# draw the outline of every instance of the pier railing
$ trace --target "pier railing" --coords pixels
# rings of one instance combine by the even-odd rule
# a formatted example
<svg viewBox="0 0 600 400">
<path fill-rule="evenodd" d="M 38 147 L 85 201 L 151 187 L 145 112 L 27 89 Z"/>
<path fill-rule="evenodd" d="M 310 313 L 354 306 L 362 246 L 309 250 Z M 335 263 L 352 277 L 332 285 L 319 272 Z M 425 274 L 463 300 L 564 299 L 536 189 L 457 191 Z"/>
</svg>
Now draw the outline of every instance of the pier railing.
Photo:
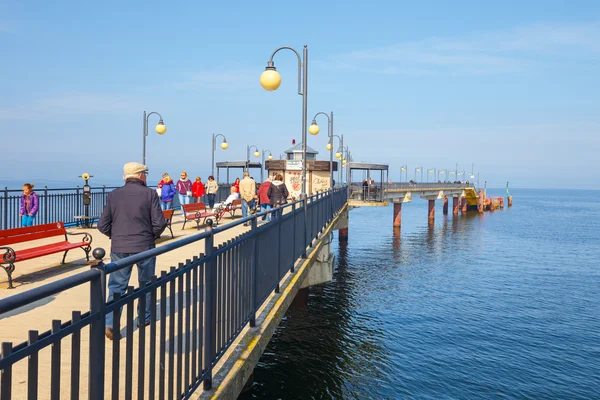
<svg viewBox="0 0 600 400">
<path fill-rule="evenodd" d="M 89 285 L 89 311 L 73 310 L 70 321 L 53 320 L 52 329 L 42 333 L 30 329 L 28 340 L 16 345 L 7 341 L 1 344 L 0 373 L 0 400 L 12 399 L 16 383 L 26 381 L 27 398 L 37 398 L 40 387 L 40 356 L 50 354 L 50 398 L 66 397 L 68 392 L 73 400 L 86 392 L 89 399 L 124 398 L 188 398 L 201 384 L 208 390 L 212 383 L 212 369 L 246 325 L 255 326 L 257 311 L 272 292 L 279 292 L 279 282 L 289 271 L 294 272 L 295 263 L 320 235 L 347 201 L 347 190 L 336 189 L 273 209 L 271 222 L 258 224 L 265 211 L 224 225 L 108 264 L 100 263 L 88 271 L 0 300 L 0 319 L 9 312 L 82 285 Z M 153 278 L 149 285 L 137 288 L 129 287 L 126 294 L 106 303 L 106 277 L 111 273 L 190 244 L 197 244 L 195 255 Z M 215 244 L 215 235 L 243 223 L 251 223 L 251 229 L 222 244 Z M 144 310 L 147 301 L 152 305 L 149 326 L 134 327 L 134 309 Z M 114 341 L 105 340 L 105 318 L 110 312 L 114 315 Z M 71 349 L 70 359 L 66 357 L 60 346 L 69 340 Z M 89 347 L 88 365 L 81 364 L 82 348 Z M 70 388 L 61 387 L 61 374 L 67 374 Z M 28 367 L 19 369 L 22 375 L 16 376 L 15 369 L 19 362 L 26 362 Z M 94 255 L 101 259 L 103 250 L 95 249 Z M 126 322 L 122 327 L 120 323 L 123 311 Z M 18 390 L 26 390 L 21 384 Z"/>
<path fill-rule="evenodd" d="M 74 217 L 84 215 L 85 209 L 83 202 L 83 188 L 78 186 L 74 188 L 45 188 L 35 190 L 39 200 L 39 207 L 34 224 L 43 224 L 57 222 L 64 222 L 66 226 L 74 225 L 76 221 Z M 0 191 L 0 230 L 13 229 L 21 226 L 21 219 L 19 215 L 21 196 L 21 190 L 14 190 L 6 188 Z M 119 187 L 100 186 L 91 188 L 91 203 L 88 211 L 90 216 L 100 216 L 105 204 L 108 193 Z M 229 194 L 230 184 L 220 184 L 216 198 L 217 202 L 225 200 Z M 179 208 L 178 196 L 174 197 L 173 204 L 174 208 Z"/>
</svg>

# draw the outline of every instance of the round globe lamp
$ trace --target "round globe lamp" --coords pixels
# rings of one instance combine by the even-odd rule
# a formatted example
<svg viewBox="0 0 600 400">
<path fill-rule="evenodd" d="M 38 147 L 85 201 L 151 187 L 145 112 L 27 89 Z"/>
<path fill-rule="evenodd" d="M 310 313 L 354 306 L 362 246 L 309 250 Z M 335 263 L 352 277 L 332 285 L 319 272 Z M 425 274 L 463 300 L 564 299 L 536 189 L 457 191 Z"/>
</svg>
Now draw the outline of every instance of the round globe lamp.
<svg viewBox="0 0 600 400">
<path fill-rule="evenodd" d="M 221 146 L 222 149 L 225 150 L 229 147 L 228 143 L 225 141 L 223 141 L 220 146 Z"/>
<path fill-rule="evenodd" d="M 310 125 L 308 130 L 311 135 L 317 135 L 320 131 L 320 129 L 318 125 L 317 125 L 314 120 L 313 123 Z"/>
<path fill-rule="evenodd" d="M 155 129 L 155 130 L 157 133 L 162 135 L 163 134 L 167 131 L 167 129 L 162 120 L 162 118 L 157 125 Z"/>
<path fill-rule="evenodd" d="M 281 83 L 281 78 L 280 74 L 276 71 L 275 67 L 267 67 L 265 71 L 261 74 L 260 79 L 260 83 L 262 87 L 266 90 L 271 91 L 278 89 Z"/>
<path fill-rule="evenodd" d="M 331 151 L 333 147 L 334 146 L 330 143 L 327 143 L 326 145 L 326 149 L 329 151 Z"/>
<path fill-rule="evenodd" d="M 259 157 L 260 155 L 261 154 L 257 151 L 255 151 L 254 154 L 255 157 Z"/>
</svg>

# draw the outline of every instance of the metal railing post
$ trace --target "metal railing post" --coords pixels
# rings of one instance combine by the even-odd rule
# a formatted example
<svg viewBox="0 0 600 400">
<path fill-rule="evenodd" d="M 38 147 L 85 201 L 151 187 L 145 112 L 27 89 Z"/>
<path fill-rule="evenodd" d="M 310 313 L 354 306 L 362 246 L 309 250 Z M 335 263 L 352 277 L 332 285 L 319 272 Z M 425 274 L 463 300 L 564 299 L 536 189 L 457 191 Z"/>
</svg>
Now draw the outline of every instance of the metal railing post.
<svg viewBox="0 0 600 400">
<path fill-rule="evenodd" d="M 292 259 L 293 257 L 292 265 L 290 270 L 293 274 L 294 270 L 294 263 L 296 259 L 296 207 L 296 203 L 295 201 L 292 205 L 292 216 L 293 226 L 292 253 Z M 282 216 L 283 214 L 283 210 L 281 210 Z"/>
<path fill-rule="evenodd" d="M 256 234 L 257 224 L 257 220 L 255 216 L 251 222 L 252 241 L 251 260 L 251 279 L 252 297 L 251 295 L 252 303 L 252 314 L 250 320 L 250 327 L 256 327 L 256 313 L 258 306 L 257 296 L 258 276 L 258 242 Z"/>
<path fill-rule="evenodd" d="M 3 203 L 3 209 L 4 213 L 3 218 L 3 229 L 8 229 L 8 189 L 6 186 L 4 190 Z"/>
<path fill-rule="evenodd" d="M 105 352 L 105 287 L 106 277 L 104 265 L 101 261 L 95 268 L 100 274 L 90 282 L 90 313 L 95 316 L 90 325 L 89 354 L 89 382 L 88 384 L 90 400 L 104 400 Z"/>
<path fill-rule="evenodd" d="M 48 206 L 49 208 L 48 190 L 47 186 L 45 186 L 44 189 L 44 223 L 49 223 L 49 215 Z"/>
<path fill-rule="evenodd" d="M 281 268 L 281 246 L 282 242 L 281 237 L 281 227 L 282 223 L 281 222 L 283 215 L 283 210 L 281 210 L 282 215 L 281 216 L 281 217 L 277 219 L 277 275 L 277 282 L 275 290 L 275 294 L 280 292 Z"/>
<path fill-rule="evenodd" d="M 207 376 L 203 383 L 204 390 L 210 390 L 212 387 L 212 369 L 213 353 L 215 349 L 216 313 L 215 310 L 216 298 L 215 300 L 216 290 L 216 266 L 214 252 L 214 235 L 212 225 L 212 220 L 208 220 L 208 224 L 207 231 L 211 233 L 205 240 L 205 254 L 208 259 L 206 264 L 205 275 L 205 313 L 206 321 L 203 334 L 204 336 L 203 363 L 205 366 Z"/>
</svg>

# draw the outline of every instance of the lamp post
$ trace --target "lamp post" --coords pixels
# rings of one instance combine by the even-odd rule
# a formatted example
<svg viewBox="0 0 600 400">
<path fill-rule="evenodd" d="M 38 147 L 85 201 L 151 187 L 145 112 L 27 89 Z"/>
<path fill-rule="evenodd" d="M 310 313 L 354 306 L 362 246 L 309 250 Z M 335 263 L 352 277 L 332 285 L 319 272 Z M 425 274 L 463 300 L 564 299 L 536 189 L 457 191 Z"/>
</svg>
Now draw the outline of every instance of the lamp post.
<svg viewBox="0 0 600 400">
<path fill-rule="evenodd" d="M 347 165 L 349 158 L 349 151 L 348 146 L 341 146 L 340 148 L 340 152 L 336 152 L 336 158 L 340 159 L 341 164 L 340 167 L 342 169 L 347 166 Z M 341 181 L 343 182 L 344 177 L 342 173 L 340 176 Z M 348 171 L 346 171 L 346 179 L 348 179 Z"/>
<path fill-rule="evenodd" d="M 415 184 L 417 181 L 417 173 L 421 173 L 421 183 L 422 181 L 422 171 L 423 167 L 422 166 L 420 167 L 416 167 L 415 170 Z"/>
<path fill-rule="evenodd" d="M 403 173 L 406 174 L 406 179 L 408 182 L 407 173 L 407 165 L 402 165 L 400 171 L 400 182 L 402 182 Z"/>
<path fill-rule="evenodd" d="M 269 153 L 268 160 L 272 160 L 273 158 L 271 151 L 267 149 L 266 149 L 262 151 L 262 155 L 261 172 L 261 183 L 264 182 L 263 174 L 265 158 L 265 153 L 267 152 Z"/>
<path fill-rule="evenodd" d="M 436 169 L 434 168 L 428 170 L 427 178 L 427 182 L 429 182 L 429 175 L 433 174 L 435 179 Z"/>
<path fill-rule="evenodd" d="M 146 165 L 146 138 L 148 135 L 148 120 L 151 115 L 154 114 L 158 115 L 160 119 L 155 129 L 156 132 L 161 135 L 165 133 L 167 129 L 163 122 L 162 116 L 157 112 L 151 112 L 147 114 L 144 110 L 143 119 L 143 149 L 142 164 Z"/>
<path fill-rule="evenodd" d="M 286 46 L 280 47 L 273 52 L 267 64 L 265 71 L 261 74 L 260 81 L 263 88 L 270 91 L 276 90 L 280 86 L 281 78 L 274 65 L 273 59 L 277 52 L 284 49 L 293 51 L 296 55 L 298 59 L 298 94 L 303 97 L 302 108 L 302 156 L 303 160 L 302 173 L 302 190 L 301 197 L 306 198 L 307 164 L 306 154 L 307 140 L 307 80 L 308 54 L 307 45 L 304 45 L 302 58 L 298 51 L 291 47 Z"/>
<path fill-rule="evenodd" d="M 316 122 L 317 115 L 323 115 L 327 117 L 328 121 L 328 132 L 329 142 L 326 147 L 330 154 L 330 189 L 333 189 L 333 170 L 332 166 L 333 162 L 333 113 L 331 110 L 330 115 L 323 112 L 318 112 L 313 118 L 312 124 L 309 128 L 309 133 L 315 135 L 319 133 L 320 129 Z"/>
<path fill-rule="evenodd" d="M 326 147 L 329 151 L 329 146 L 331 149 L 332 152 L 333 150 L 333 137 L 338 138 L 339 145 L 338 149 L 343 149 L 343 135 L 340 136 L 333 134 L 330 143 L 328 143 Z M 342 154 L 339 150 L 335 153 L 335 157 L 340 160 L 340 165 L 338 173 L 339 178 L 339 182 L 338 182 L 341 187 L 342 183 L 342 167 L 341 162 Z"/>
<path fill-rule="evenodd" d="M 212 159 L 211 163 L 212 171 L 211 175 L 214 177 L 215 163 L 214 156 L 215 158 L 216 144 L 216 139 L 220 136 L 224 139 L 220 146 L 223 150 L 226 150 L 229 146 L 224 135 L 222 134 L 216 134 L 218 135 L 213 134 L 212 139 Z"/>
<path fill-rule="evenodd" d="M 250 155 L 250 151 L 254 148 L 255 149 L 254 154 L 255 157 L 260 157 L 260 151 L 256 145 L 249 145 L 248 147 L 247 145 L 247 149 L 246 168 L 246 172 L 249 172 Z"/>
</svg>

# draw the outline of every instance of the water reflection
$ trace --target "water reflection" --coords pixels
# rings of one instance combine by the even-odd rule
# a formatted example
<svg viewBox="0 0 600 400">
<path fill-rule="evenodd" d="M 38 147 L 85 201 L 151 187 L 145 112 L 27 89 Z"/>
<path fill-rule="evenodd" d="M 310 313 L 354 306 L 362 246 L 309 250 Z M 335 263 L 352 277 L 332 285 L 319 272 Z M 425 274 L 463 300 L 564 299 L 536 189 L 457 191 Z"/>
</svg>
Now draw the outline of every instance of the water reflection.
<svg viewBox="0 0 600 400">
<path fill-rule="evenodd" d="M 310 398 L 342 398 L 360 396 L 367 386 L 373 387 L 374 382 L 384 380 L 389 362 L 381 342 L 382 332 L 380 324 L 373 321 L 373 311 L 361 309 L 360 289 L 356 288 L 355 273 L 348 263 L 349 243 L 341 240 L 337 249 L 335 279 L 329 284 L 308 288 L 308 307 L 302 307 L 302 300 L 289 309 L 268 346 L 255 371 L 255 381 L 250 392 L 243 395 L 239 398 L 306 398 L 305 388 L 310 388 Z"/>
</svg>

